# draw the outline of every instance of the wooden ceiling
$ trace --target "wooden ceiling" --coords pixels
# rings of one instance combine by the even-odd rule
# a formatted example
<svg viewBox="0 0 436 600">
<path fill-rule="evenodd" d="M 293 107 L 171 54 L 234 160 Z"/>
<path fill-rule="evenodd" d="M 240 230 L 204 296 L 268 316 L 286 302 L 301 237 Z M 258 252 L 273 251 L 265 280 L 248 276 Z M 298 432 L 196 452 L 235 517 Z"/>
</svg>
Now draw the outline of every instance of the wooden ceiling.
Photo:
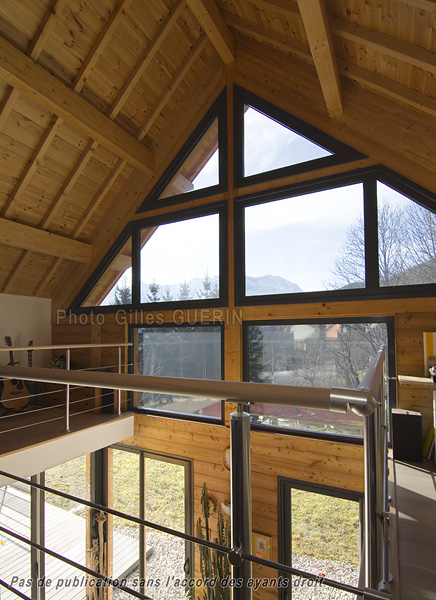
<svg viewBox="0 0 436 600">
<path fill-rule="evenodd" d="M 156 182 L 196 124 L 226 84 L 238 83 L 366 154 L 369 163 L 383 163 L 436 192 L 436 0 L 2 0 L 0 10 L 0 292 L 49 297 L 59 306 L 68 304 Z"/>
</svg>

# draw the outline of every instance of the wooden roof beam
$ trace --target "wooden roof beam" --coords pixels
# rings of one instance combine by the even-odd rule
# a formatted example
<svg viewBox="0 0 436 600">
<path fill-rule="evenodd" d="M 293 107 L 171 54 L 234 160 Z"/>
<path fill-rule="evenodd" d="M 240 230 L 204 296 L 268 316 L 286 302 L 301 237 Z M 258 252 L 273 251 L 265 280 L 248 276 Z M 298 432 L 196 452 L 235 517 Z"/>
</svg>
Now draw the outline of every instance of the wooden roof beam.
<svg viewBox="0 0 436 600">
<path fill-rule="evenodd" d="M 189 6 L 194 15 L 197 19 L 225 64 L 232 63 L 235 59 L 235 43 L 233 37 L 214 0 L 187 0 Z"/>
<path fill-rule="evenodd" d="M 400 60 L 429 72 L 436 74 L 436 53 L 379 32 L 342 19 L 334 17 L 330 17 L 330 21 L 332 33 L 340 37 L 365 46 L 371 49 Z"/>
<path fill-rule="evenodd" d="M 81 263 L 89 263 L 92 259 L 92 246 L 89 244 L 46 231 L 27 225 L 6 219 L 0 217 L 0 238 L 3 244 L 28 250 L 32 250 L 41 253 L 64 258 Z"/>
<path fill-rule="evenodd" d="M 325 7 L 324 0 L 298 0 L 298 3 L 306 32 L 307 37 L 326 104 L 328 112 L 330 117 L 340 116 L 343 112 L 341 96 L 340 81 L 327 12 Z"/>
<path fill-rule="evenodd" d="M 80 96 L 42 68 L 4 39 L 0 37 L 0 78 L 47 108 L 52 112 L 67 121 L 87 135 L 98 141 L 117 156 L 126 160 L 129 164 L 145 173 L 151 175 L 154 171 L 154 153 L 148 148 L 112 121 Z"/>
</svg>

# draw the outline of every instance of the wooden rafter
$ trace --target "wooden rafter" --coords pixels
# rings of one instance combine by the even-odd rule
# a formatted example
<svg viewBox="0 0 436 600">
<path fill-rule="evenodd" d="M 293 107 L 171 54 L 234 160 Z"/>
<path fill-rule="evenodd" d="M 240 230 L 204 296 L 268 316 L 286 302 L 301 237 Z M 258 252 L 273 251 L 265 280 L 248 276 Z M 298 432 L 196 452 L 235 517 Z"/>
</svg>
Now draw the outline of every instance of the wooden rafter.
<svg viewBox="0 0 436 600">
<path fill-rule="evenodd" d="M 276 10 L 285 15 L 293 17 L 300 16 L 300 12 L 297 1 L 291 0 L 256 0 L 256 6 L 260 8 L 272 9 Z"/>
<path fill-rule="evenodd" d="M 137 129 L 137 136 L 140 140 L 144 138 L 176 89 L 177 89 L 205 46 L 207 38 L 201 37 L 193 47 L 190 53 L 183 62 L 161 99 L 143 124 Z"/>
<path fill-rule="evenodd" d="M 61 258 L 55 258 L 49 268 L 44 275 L 44 276 L 38 284 L 34 292 L 34 296 L 39 297 L 43 296 L 43 291 L 50 282 L 52 278 L 55 274 L 59 267 L 62 263 L 63 259 Z"/>
<path fill-rule="evenodd" d="M 404 103 L 412 107 L 416 108 L 434 118 L 436 118 L 436 100 L 420 93 L 396 82 L 357 66 L 349 64 L 344 61 L 339 61 L 339 67 L 341 75 L 345 76 L 374 90 L 380 92 Z"/>
<path fill-rule="evenodd" d="M 139 60 L 135 68 L 132 72 L 117 96 L 110 109 L 108 115 L 113 120 L 121 110 L 129 95 L 153 60 L 166 37 L 178 18 L 185 5 L 185 0 L 178 0 L 172 8 L 161 26 L 158 30 Z"/>
<path fill-rule="evenodd" d="M 436 74 L 436 53 L 379 32 L 339 18 L 330 17 L 330 21 L 332 33 L 340 37 L 363 45 L 371 49 L 400 60 L 429 72 Z"/>
<path fill-rule="evenodd" d="M 269 43 L 273 45 L 284 52 L 294 54 L 307 62 L 314 62 L 308 45 L 294 40 L 287 35 L 269 30 L 263 26 L 252 22 L 227 12 L 223 12 L 223 16 L 228 24 L 239 32 L 252 37 L 258 41 Z"/>
<path fill-rule="evenodd" d="M 90 262 L 92 258 L 92 246 L 88 244 L 33 227 L 5 219 L 0 218 L 0 238 L 4 244 L 14 247 L 23 248 L 84 263 Z"/>
<path fill-rule="evenodd" d="M 120 0 L 94 44 L 86 59 L 83 63 L 75 78 L 71 87 L 76 92 L 80 91 L 85 84 L 87 79 L 107 46 L 126 11 L 127 11 L 133 0 Z"/>
<path fill-rule="evenodd" d="M 72 90 L 42 68 L 4 39 L 0 37 L 0 78 L 23 92 L 47 108 L 54 113 L 72 124 L 85 134 L 98 141 L 115 155 L 128 161 L 131 165 L 148 174 L 152 174 L 154 169 L 154 153 L 149 149 Z"/>
<path fill-rule="evenodd" d="M 324 0 L 297 0 L 300 10 L 307 37 L 322 90 L 328 112 L 331 118 L 343 114 L 341 95 L 340 82 L 329 24 L 327 12 L 325 7 Z"/>
<path fill-rule="evenodd" d="M 22 271 L 25 268 L 29 261 L 32 253 L 29 251 L 21 254 L 3 285 L 0 290 L 1 293 L 9 293 L 16 282 L 17 282 Z"/>
<path fill-rule="evenodd" d="M 225 64 L 235 61 L 235 45 L 233 37 L 214 0 L 187 0 L 189 7 L 221 57 Z"/>
</svg>

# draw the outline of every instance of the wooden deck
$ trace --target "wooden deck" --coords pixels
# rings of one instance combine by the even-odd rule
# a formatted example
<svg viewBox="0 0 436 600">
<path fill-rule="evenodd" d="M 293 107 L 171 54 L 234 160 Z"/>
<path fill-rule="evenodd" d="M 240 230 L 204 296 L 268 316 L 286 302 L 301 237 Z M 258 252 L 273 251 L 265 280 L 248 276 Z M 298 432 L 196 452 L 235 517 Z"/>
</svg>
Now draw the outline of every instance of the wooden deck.
<svg viewBox="0 0 436 600">
<path fill-rule="evenodd" d="M 45 508 L 46 530 L 46 547 L 82 565 L 86 565 L 86 523 L 84 517 L 46 503 Z M 73 587 L 75 575 L 82 583 L 84 573 L 54 558 L 46 555 L 46 578 L 52 579 L 52 585 L 46 588 L 46 600 L 82 600 L 85 596 L 84 585 Z M 0 521 L 3 526 L 25 537 L 30 537 L 30 495 L 9 486 L 0 490 Z M 0 547 L 0 578 L 11 584 L 13 575 L 27 580 L 31 577 L 30 562 L 30 547 L 1 533 L 0 538 L 7 542 Z M 117 578 L 134 569 L 138 563 L 139 549 L 138 540 L 114 531 L 114 567 L 113 576 Z M 2 588 L 0 593 L 2 600 L 16 600 L 16 595 Z M 14 585 L 26 595 L 30 595 L 30 587 Z M 70 586 L 65 585 L 65 580 L 71 580 Z"/>
<path fill-rule="evenodd" d="M 392 588 L 392 600 L 436 600 L 436 476 L 434 464 L 428 461 L 421 463 L 409 463 L 390 460 L 391 493 L 393 500 L 392 512 L 393 516 L 392 528 L 393 538 L 393 559 L 392 569 L 395 578 L 396 566 L 399 572 L 399 581 L 394 581 Z M 398 551 L 397 557 L 395 551 L 397 547 Z"/>
</svg>

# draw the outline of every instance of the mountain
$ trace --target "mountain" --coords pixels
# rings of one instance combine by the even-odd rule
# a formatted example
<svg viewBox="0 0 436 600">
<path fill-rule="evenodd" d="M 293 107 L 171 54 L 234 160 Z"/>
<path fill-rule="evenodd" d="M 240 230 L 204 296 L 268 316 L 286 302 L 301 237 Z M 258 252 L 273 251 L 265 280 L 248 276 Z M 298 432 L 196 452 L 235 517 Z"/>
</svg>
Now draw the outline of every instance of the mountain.
<svg viewBox="0 0 436 600">
<path fill-rule="evenodd" d="M 246 296 L 261 295 L 268 295 L 300 292 L 304 291 L 296 284 L 291 282 L 290 281 L 279 276 L 268 275 L 257 277 L 246 277 Z"/>
</svg>

